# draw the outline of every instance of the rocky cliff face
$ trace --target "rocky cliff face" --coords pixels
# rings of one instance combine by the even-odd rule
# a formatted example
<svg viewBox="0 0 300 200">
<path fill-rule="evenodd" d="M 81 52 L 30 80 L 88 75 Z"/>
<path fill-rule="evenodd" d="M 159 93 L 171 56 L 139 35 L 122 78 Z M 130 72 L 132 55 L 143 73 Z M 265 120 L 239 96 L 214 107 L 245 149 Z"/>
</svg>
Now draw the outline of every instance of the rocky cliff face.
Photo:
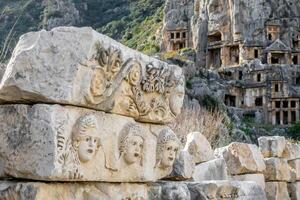
<svg viewBox="0 0 300 200">
<path fill-rule="evenodd" d="M 222 41 L 229 43 L 241 41 L 244 43 L 251 45 L 266 45 L 268 41 L 266 39 L 266 25 L 272 23 L 278 24 L 283 27 L 281 35 L 288 35 L 299 27 L 300 21 L 300 3 L 296 0 L 281 1 L 273 0 L 259 0 L 255 1 L 243 0 L 236 1 L 230 0 L 187 0 L 183 1 L 173 0 L 168 0 L 165 7 L 164 32 L 167 38 L 167 32 L 178 29 L 189 29 L 189 47 L 194 48 L 198 51 L 198 63 L 204 67 L 205 63 L 204 58 L 209 35 L 214 36 L 220 36 Z M 162 50 L 168 49 L 167 48 L 166 38 L 162 43 Z"/>
</svg>

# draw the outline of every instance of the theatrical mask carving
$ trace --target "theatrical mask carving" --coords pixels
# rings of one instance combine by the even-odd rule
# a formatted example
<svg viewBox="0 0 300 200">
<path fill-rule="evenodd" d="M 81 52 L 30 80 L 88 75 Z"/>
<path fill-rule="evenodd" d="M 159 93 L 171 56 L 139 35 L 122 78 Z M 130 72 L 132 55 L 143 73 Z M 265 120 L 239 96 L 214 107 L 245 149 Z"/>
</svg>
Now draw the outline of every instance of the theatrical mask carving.
<svg viewBox="0 0 300 200">
<path fill-rule="evenodd" d="M 183 78 L 177 78 L 179 79 L 175 79 L 174 83 L 175 87 L 174 89 L 170 91 L 169 105 L 170 107 L 171 112 L 176 116 L 179 114 L 180 114 L 183 103 L 185 90 L 184 86 L 184 82 Z"/>
<path fill-rule="evenodd" d="M 77 150 L 79 160 L 83 163 L 85 163 L 89 161 L 94 157 L 101 145 L 100 140 L 98 133 L 97 121 L 94 115 L 90 114 L 88 114 L 78 119 L 75 125 L 72 136 L 73 146 L 75 150 L 76 152 Z"/>
<path fill-rule="evenodd" d="M 180 143 L 177 137 L 174 132 L 170 129 L 168 128 L 164 128 L 160 133 L 158 137 L 156 155 L 156 168 L 167 169 L 172 169 L 173 164 L 175 160 L 178 155 L 180 144 Z"/>
<path fill-rule="evenodd" d="M 120 161 L 129 165 L 135 164 L 142 165 L 143 152 L 144 144 L 144 139 L 142 133 L 141 127 L 135 124 L 131 123 L 125 125 L 120 134 L 118 144 L 120 155 Z"/>
</svg>

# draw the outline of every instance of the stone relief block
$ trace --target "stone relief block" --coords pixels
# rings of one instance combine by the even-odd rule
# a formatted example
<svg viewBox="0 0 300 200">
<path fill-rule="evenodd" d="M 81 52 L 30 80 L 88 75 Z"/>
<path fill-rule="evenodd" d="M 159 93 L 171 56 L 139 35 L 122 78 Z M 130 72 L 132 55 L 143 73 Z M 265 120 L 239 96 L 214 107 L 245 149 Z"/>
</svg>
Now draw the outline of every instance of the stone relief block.
<svg viewBox="0 0 300 200">
<path fill-rule="evenodd" d="M 141 182 L 154 181 L 169 175 L 172 171 L 174 162 L 177 157 L 181 147 L 179 142 L 175 134 L 170 128 L 160 125 L 154 125 L 155 129 L 149 124 L 136 123 L 133 118 L 70 106 L 36 104 L 32 106 L 19 104 L 17 105 L 4 105 L 0 106 L 0 128 L 2 131 L 0 134 L 1 141 L 0 150 L 0 163 L 3 163 L 0 169 L 2 176 L 40 180 L 63 181 L 97 181 L 120 182 Z"/>
<path fill-rule="evenodd" d="M 22 199 L 30 200 L 95 200 L 125 200 L 129 199 L 136 200 L 148 200 L 147 185 L 143 184 L 125 183 L 118 184 L 116 183 L 53 183 L 31 182 L 22 182 L 4 181 L 0 181 L 0 200 L 24 200 Z"/>
<path fill-rule="evenodd" d="M 53 103 L 79 106 L 132 117 L 139 121 L 157 123 L 166 123 L 171 121 L 180 113 L 184 96 L 184 77 L 180 68 L 139 53 L 89 28 L 60 27 L 52 30 L 27 33 L 21 37 L 7 67 L 0 86 L 0 98 L 3 102 L 40 103 Z"/>
</svg>

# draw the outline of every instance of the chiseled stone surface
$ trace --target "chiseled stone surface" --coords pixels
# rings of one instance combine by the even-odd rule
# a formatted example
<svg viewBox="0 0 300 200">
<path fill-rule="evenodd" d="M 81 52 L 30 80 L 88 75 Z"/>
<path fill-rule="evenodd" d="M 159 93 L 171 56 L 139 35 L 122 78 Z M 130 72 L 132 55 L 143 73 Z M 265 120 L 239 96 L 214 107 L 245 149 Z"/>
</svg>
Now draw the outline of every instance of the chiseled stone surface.
<svg viewBox="0 0 300 200">
<path fill-rule="evenodd" d="M 186 151 L 180 151 L 178 158 L 176 158 L 175 163 L 174 161 L 172 173 L 168 176 L 166 178 L 170 180 L 187 180 L 192 178 L 195 168 L 195 163 L 193 157 Z"/>
<path fill-rule="evenodd" d="M 225 160 L 222 158 L 218 158 L 216 159 L 196 165 L 193 175 L 193 180 L 196 181 L 218 180 L 227 180 L 228 178 L 228 172 Z"/>
<path fill-rule="evenodd" d="M 300 159 L 294 159 L 296 160 L 292 160 L 288 161 L 288 163 L 291 169 L 290 168 L 291 174 L 291 179 L 294 181 L 300 181 Z"/>
<path fill-rule="evenodd" d="M 3 200 L 113 200 L 111 199 L 118 200 L 132 199 L 137 200 L 149 200 L 148 196 L 147 185 L 143 184 L 123 183 L 118 184 L 108 183 L 52 183 L 30 182 L 26 182 L 0 181 L 0 199 Z"/>
<path fill-rule="evenodd" d="M 19 105 L 4 105 L 0 106 L 0 151 L 0 161 L 1 165 L 0 174 L 11 177 L 55 181 L 59 180 L 64 181 L 96 181 L 119 182 L 140 182 L 153 181 L 166 176 L 172 172 L 173 164 L 180 150 L 180 143 L 175 134 L 169 127 L 156 125 L 155 130 L 152 125 L 135 122 L 132 118 L 72 106 L 50 105 L 43 104 L 27 105 L 17 104 Z"/>
<path fill-rule="evenodd" d="M 255 182 L 259 185 L 264 189 L 265 189 L 265 179 L 263 174 L 246 174 L 244 175 L 240 175 L 232 176 L 231 178 L 232 180 L 241 181 L 251 181 Z"/>
<path fill-rule="evenodd" d="M 188 187 L 187 186 L 186 182 L 181 182 L 173 181 L 175 182 L 169 181 L 159 181 L 161 182 L 151 183 L 153 184 L 148 184 L 149 186 L 148 192 L 149 200 L 191 200 L 190 192 Z"/>
<path fill-rule="evenodd" d="M 275 158 L 267 158 L 265 159 L 266 169 L 264 172 L 266 182 L 267 181 L 290 181 L 291 179 L 291 169 L 286 159 L 282 158 L 277 158 L 273 157 Z"/>
<path fill-rule="evenodd" d="M 262 153 L 265 158 L 274 157 L 282 157 L 286 145 L 286 141 L 284 137 L 280 136 L 263 136 L 265 137 L 261 137 L 258 139 L 259 147 Z"/>
<path fill-rule="evenodd" d="M 191 182 L 187 184 L 190 191 L 191 200 L 199 200 L 221 199 L 250 200 L 266 200 L 265 192 L 259 185 L 254 182 L 250 182 L 246 181 L 242 182 L 238 181 L 204 181 L 200 182 Z"/>
<path fill-rule="evenodd" d="M 30 32 L 21 37 L 6 68 L 0 87 L 0 100 L 7 102 L 36 103 L 36 102 L 64 104 L 84 107 L 132 117 L 139 121 L 158 123 L 166 123 L 172 121 L 180 112 L 183 103 L 184 93 L 184 78 L 181 68 L 166 63 L 142 54 L 127 47 L 95 31 L 91 28 L 59 27 L 49 31 Z"/>
<path fill-rule="evenodd" d="M 300 200 L 300 182 L 295 182 L 293 183 L 288 183 L 288 191 L 291 199 L 294 200 Z"/>
<path fill-rule="evenodd" d="M 283 152 L 283 157 L 287 159 L 288 160 L 300 159 L 300 146 L 299 144 L 295 144 L 293 143 L 287 142 L 285 148 Z"/>
<path fill-rule="evenodd" d="M 285 182 L 266 182 L 266 190 L 265 188 L 267 199 L 270 200 L 290 200 L 289 194 L 287 188 L 287 183 Z"/>
<path fill-rule="evenodd" d="M 216 152 L 215 153 L 218 157 L 222 157 L 226 160 L 226 164 L 231 175 L 234 175 L 250 173 L 259 173 L 265 170 L 265 165 L 262 154 L 261 153 L 256 145 L 249 144 L 236 142 L 232 143 L 226 147 L 220 149 Z"/>
<path fill-rule="evenodd" d="M 204 135 L 199 132 L 192 132 L 187 135 L 187 140 L 186 145 L 184 149 L 190 153 L 193 157 L 196 164 L 208 161 L 214 159 L 214 152 L 212 149 L 211 145 Z"/>
</svg>

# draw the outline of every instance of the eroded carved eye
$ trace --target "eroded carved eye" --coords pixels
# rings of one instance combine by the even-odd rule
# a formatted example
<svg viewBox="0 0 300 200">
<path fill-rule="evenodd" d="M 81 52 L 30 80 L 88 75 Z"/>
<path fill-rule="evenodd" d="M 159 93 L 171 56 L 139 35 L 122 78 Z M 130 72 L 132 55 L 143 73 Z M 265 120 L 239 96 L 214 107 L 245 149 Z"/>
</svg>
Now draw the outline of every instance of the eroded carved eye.
<svg viewBox="0 0 300 200">
<path fill-rule="evenodd" d="M 172 150 L 172 147 L 169 146 L 168 148 L 167 146 L 167 150 L 170 151 Z"/>
<path fill-rule="evenodd" d="M 133 142 L 133 145 L 137 145 L 137 142 Z"/>
<path fill-rule="evenodd" d="M 87 143 L 89 140 L 89 138 L 87 136 L 85 140 Z"/>
<path fill-rule="evenodd" d="M 94 143 L 97 143 L 97 139 L 94 139 Z"/>
<path fill-rule="evenodd" d="M 175 148 L 174 151 L 175 152 L 177 153 L 178 152 L 178 148 Z"/>
</svg>

